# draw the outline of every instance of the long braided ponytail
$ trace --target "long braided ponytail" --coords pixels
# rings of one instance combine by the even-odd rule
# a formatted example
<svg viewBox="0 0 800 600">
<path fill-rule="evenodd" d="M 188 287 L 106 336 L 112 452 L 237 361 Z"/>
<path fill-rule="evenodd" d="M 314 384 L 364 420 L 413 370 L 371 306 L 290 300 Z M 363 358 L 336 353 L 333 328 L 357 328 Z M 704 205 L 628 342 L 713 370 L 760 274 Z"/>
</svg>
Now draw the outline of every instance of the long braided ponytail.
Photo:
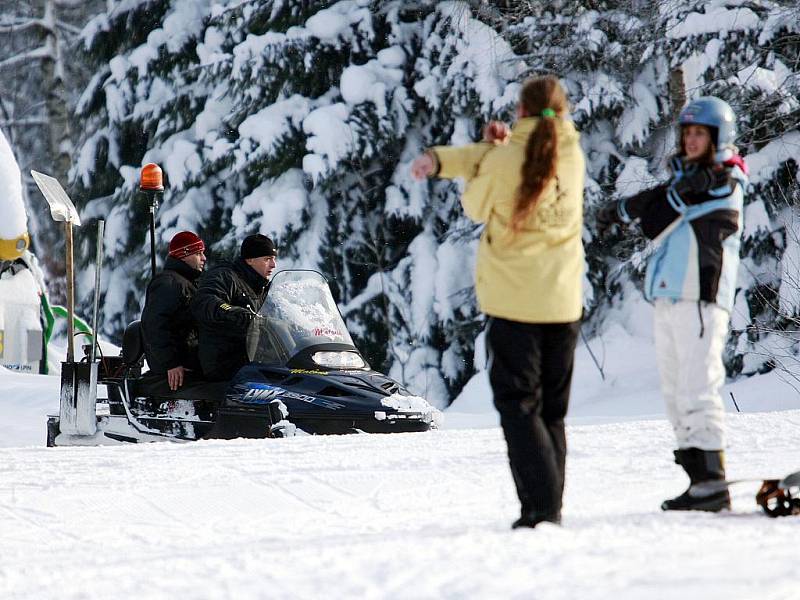
<svg viewBox="0 0 800 600">
<path fill-rule="evenodd" d="M 524 222 L 534 210 L 545 187 L 556 174 L 558 140 L 555 119 L 560 117 L 569 110 L 566 94 L 556 77 L 552 76 L 544 76 L 529 79 L 524 84 L 520 94 L 520 105 L 528 116 L 542 117 L 536 128 L 530 136 L 526 145 L 525 158 L 521 170 L 521 182 L 517 190 L 514 210 L 510 224 L 511 231 L 517 233 Z"/>
</svg>

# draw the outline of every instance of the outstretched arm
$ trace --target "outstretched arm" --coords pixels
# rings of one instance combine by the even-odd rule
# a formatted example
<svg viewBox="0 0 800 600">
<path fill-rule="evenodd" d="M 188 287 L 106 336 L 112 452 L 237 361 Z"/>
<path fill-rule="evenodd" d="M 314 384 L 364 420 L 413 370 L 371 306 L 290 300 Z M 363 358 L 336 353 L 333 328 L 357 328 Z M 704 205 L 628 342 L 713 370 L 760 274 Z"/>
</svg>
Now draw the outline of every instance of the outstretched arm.
<svg viewBox="0 0 800 600">
<path fill-rule="evenodd" d="M 624 199 L 610 202 L 598 211 L 596 219 L 598 232 L 602 238 L 613 224 L 630 223 L 636 220 L 640 225 L 645 236 L 652 240 L 656 237 L 678 218 L 680 214 L 667 200 L 667 185 L 661 185 Z"/>
<path fill-rule="evenodd" d="M 667 185 L 661 185 L 620 201 L 619 209 L 624 221 L 638 220 L 645 236 L 650 239 L 655 238 L 681 215 L 667 200 Z"/>
<path fill-rule="evenodd" d="M 490 121 L 483 127 L 483 142 L 456 147 L 437 146 L 427 150 L 413 161 L 411 168 L 411 174 L 414 179 L 421 180 L 431 177 L 453 178 L 460 177 L 468 180 L 475 176 L 481 160 L 488 150 L 493 146 L 507 143 L 511 134 L 511 128 L 506 124 L 500 121 Z"/>
<path fill-rule="evenodd" d="M 434 154 L 438 164 L 438 177 L 450 179 L 459 177 L 469 181 L 477 175 L 479 166 L 486 153 L 494 147 L 494 143 L 483 142 L 458 147 L 440 146 L 433 147 L 430 151 Z"/>
<path fill-rule="evenodd" d="M 233 294 L 233 282 L 229 273 L 219 272 L 211 276 L 202 278 L 197 291 L 191 302 L 191 310 L 194 317 L 201 323 L 225 323 L 229 325 L 235 330 L 241 333 L 246 332 L 253 315 L 250 311 L 238 306 L 232 306 L 230 302 Z"/>
</svg>

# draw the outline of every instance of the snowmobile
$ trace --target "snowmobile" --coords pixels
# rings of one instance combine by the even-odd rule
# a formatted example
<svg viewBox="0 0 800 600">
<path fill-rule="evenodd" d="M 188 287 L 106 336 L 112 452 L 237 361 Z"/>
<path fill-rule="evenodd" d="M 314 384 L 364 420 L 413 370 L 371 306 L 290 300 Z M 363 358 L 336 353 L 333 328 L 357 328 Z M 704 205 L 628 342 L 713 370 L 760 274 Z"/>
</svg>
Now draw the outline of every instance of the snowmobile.
<svg viewBox="0 0 800 600">
<path fill-rule="evenodd" d="M 386 375 L 371 369 L 352 341 L 325 278 L 317 271 L 285 270 L 274 274 L 264 304 L 252 320 L 247 337 L 248 362 L 229 383 L 195 383 L 176 392 L 150 393 L 147 373 L 143 374 L 143 348 L 140 323 L 135 321 L 125 329 L 120 357 L 100 357 L 97 382 L 106 387 L 107 398 L 98 398 L 94 435 L 75 435 L 61 432 L 60 415 L 48 417 L 47 446 L 84 445 L 167 440 L 182 441 L 212 438 L 216 439 L 282 437 L 303 433 L 320 434 L 419 432 L 438 427 L 442 413 Z"/>
</svg>

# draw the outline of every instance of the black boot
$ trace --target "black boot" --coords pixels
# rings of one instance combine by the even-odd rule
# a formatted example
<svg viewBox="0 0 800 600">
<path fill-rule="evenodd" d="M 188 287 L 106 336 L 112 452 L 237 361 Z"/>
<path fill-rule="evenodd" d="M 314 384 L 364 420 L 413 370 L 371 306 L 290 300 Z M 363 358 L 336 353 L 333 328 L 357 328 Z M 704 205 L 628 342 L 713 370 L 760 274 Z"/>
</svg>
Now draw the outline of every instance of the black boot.
<svg viewBox="0 0 800 600">
<path fill-rule="evenodd" d="M 726 509 L 730 509 L 731 504 L 729 490 L 725 488 L 717 491 L 714 490 L 713 482 L 725 482 L 724 451 L 704 451 L 697 448 L 675 450 L 675 462 L 683 467 L 690 479 L 690 486 L 685 492 L 675 498 L 664 501 L 661 506 L 662 510 L 695 510 L 715 512 Z M 702 490 L 703 486 L 697 484 L 712 484 L 708 486 L 711 490 Z"/>
<path fill-rule="evenodd" d="M 512 523 L 512 529 L 523 528 L 535 528 L 539 523 L 548 522 L 559 525 L 561 519 L 560 515 L 549 515 L 547 516 L 536 513 L 523 511 L 519 519 L 518 519 Z"/>
</svg>

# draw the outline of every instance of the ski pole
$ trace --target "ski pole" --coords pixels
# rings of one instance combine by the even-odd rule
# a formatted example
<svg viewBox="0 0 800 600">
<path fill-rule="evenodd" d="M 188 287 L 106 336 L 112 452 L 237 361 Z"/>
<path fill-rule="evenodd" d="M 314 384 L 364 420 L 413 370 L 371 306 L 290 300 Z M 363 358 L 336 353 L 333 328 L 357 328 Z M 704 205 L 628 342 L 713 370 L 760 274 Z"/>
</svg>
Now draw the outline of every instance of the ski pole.
<svg viewBox="0 0 800 600">
<path fill-rule="evenodd" d="M 600 374 L 603 381 L 605 381 L 605 377 L 603 369 L 596 358 L 591 348 L 588 343 L 588 342 L 582 329 L 580 329 L 580 334 L 583 341 L 594 363 Z"/>
<path fill-rule="evenodd" d="M 90 355 L 90 362 L 94 364 L 96 357 L 96 349 L 99 343 L 98 328 L 99 298 L 100 290 L 101 272 L 103 260 L 103 250 L 104 220 L 100 219 L 97 223 L 96 259 L 95 270 L 95 282 L 92 329 L 93 331 L 92 347 Z"/>
</svg>

